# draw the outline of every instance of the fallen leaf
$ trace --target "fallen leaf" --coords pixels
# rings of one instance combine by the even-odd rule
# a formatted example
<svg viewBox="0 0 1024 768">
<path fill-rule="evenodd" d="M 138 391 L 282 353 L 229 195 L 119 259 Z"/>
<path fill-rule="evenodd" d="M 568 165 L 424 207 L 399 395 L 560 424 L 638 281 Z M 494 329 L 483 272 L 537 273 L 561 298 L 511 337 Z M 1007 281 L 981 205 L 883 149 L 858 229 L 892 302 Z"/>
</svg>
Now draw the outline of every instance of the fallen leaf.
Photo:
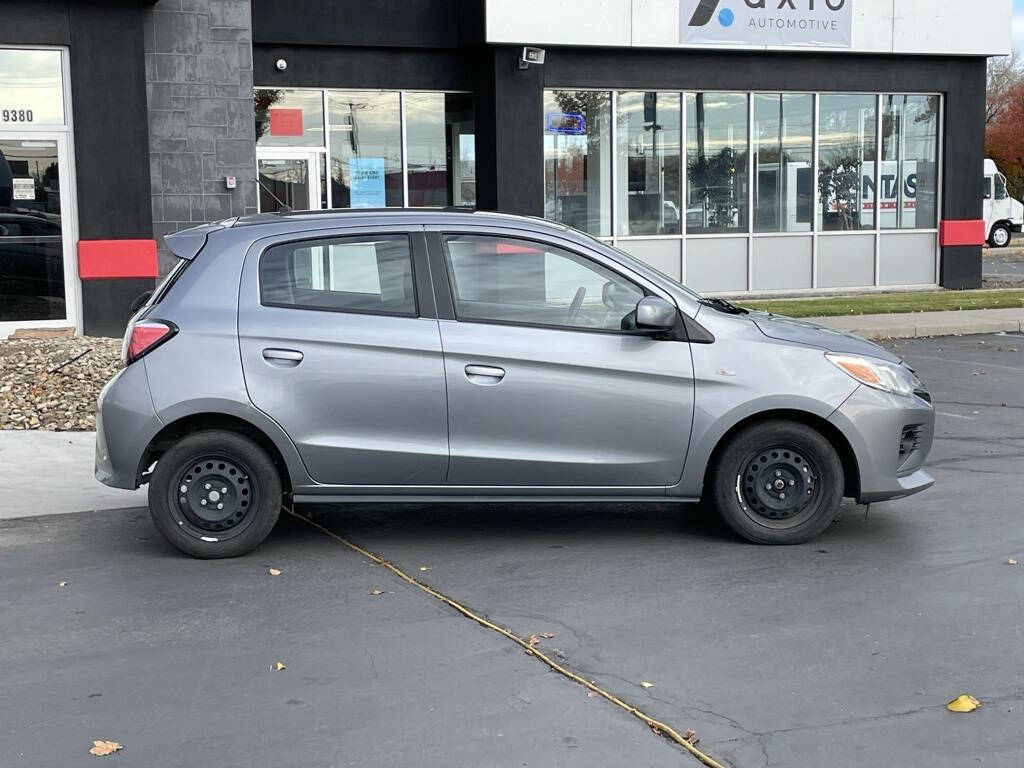
<svg viewBox="0 0 1024 768">
<path fill-rule="evenodd" d="M 67 586 L 68 582 L 63 580 L 58 583 L 58 587 L 63 588 Z"/>
<path fill-rule="evenodd" d="M 95 756 L 108 756 L 123 749 L 123 746 L 118 742 L 103 740 L 94 740 L 93 745 L 88 752 Z"/>
<path fill-rule="evenodd" d="M 1017 565 L 1018 561 L 1017 560 L 1013 558 L 1009 558 L 1007 561 L 1008 566 L 1009 565 Z"/>
<path fill-rule="evenodd" d="M 282 572 L 281 570 L 274 568 L 269 568 L 269 574 L 273 576 L 277 576 L 281 574 Z"/>
<path fill-rule="evenodd" d="M 653 684 L 647 681 L 643 681 L 640 683 L 643 688 L 649 688 L 653 687 Z"/>
<path fill-rule="evenodd" d="M 589 698 L 593 698 L 598 696 L 597 692 L 592 691 L 588 691 L 587 696 Z"/>
<path fill-rule="evenodd" d="M 375 596 L 378 596 L 384 594 L 383 590 L 375 589 L 368 594 Z"/>
<path fill-rule="evenodd" d="M 540 637 L 546 639 L 552 639 L 555 637 L 554 633 L 548 632 L 544 632 L 540 634 Z"/>
<path fill-rule="evenodd" d="M 696 745 L 700 740 L 696 736 L 695 732 L 691 729 L 687 729 L 683 735 L 683 739 L 692 745 Z"/>
<path fill-rule="evenodd" d="M 286 669 L 286 665 L 281 661 L 277 661 L 272 665 L 271 670 L 274 671 L 281 671 Z"/>
<path fill-rule="evenodd" d="M 537 636 L 532 633 L 529 638 L 528 644 L 531 649 L 538 644 L 539 640 Z"/>
<path fill-rule="evenodd" d="M 981 706 L 981 702 L 971 695 L 967 694 L 962 694 L 946 704 L 946 709 L 956 713 L 969 713 Z"/>
</svg>

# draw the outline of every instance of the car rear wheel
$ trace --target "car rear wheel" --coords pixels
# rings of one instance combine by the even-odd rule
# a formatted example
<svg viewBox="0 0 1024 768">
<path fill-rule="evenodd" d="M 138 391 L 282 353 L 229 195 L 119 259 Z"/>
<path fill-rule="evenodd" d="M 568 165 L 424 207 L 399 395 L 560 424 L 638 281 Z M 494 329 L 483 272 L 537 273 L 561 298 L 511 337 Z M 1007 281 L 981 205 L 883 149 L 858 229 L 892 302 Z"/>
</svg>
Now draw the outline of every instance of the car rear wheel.
<svg viewBox="0 0 1024 768">
<path fill-rule="evenodd" d="M 732 438 L 721 453 L 713 469 L 710 489 L 715 506 L 725 521 L 737 534 L 754 543 L 787 545 L 808 542 L 824 532 L 838 513 L 843 496 L 844 476 L 842 464 L 834 448 L 821 433 L 801 423 L 781 420 L 772 420 L 751 425 Z"/>
<path fill-rule="evenodd" d="M 994 226 L 990 234 L 989 241 L 989 246 L 999 248 L 1006 247 L 1010 244 L 1012 237 L 1009 227 L 1006 224 L 1000 223 Z"/>
<path fill-rule="evenodd" d="M 218 430 L 196 432 L 181 440 L 161 455 L 153 472 L 149 490 L 149 505 L 153 522 L 164 537 L 181 551 L 194 557 L 208 559 L 240 556 L 253 550 L 267 537 L 278 519 L 282 498 L 282 487 L 278 472 L 269 456 L 253 441 L 239 434 Z"/>
</svg>

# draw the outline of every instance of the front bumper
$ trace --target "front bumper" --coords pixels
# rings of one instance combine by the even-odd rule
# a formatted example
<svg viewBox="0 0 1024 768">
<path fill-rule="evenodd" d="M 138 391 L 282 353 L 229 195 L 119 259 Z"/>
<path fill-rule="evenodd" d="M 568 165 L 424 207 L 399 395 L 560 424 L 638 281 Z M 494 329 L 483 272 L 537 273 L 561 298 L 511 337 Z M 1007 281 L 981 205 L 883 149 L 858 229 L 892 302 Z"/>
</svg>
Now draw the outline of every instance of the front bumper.
<svg viewBox="0 0 1024 768">
<path fill-rule="evenodd" d="M 931 404 L 917 396 L 909 397 L 892 395 L 861 385 L 828 419 L 845 435 L 853 450 L 859 469 L 856 500 L 860 503 L 871 503 L 908 496 L 931 487 L 935 481 L 922 467 L 931 448 L 934 436 L 935 413 Z"/>
</svg>

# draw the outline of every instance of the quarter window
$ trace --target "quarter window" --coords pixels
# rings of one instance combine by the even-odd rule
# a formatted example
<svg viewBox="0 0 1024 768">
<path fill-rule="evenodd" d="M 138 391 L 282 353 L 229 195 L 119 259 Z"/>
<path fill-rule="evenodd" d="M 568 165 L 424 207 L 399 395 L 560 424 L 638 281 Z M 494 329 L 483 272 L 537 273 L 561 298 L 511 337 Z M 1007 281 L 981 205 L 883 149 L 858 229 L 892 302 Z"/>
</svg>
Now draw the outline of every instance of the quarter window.
<svg viewBox="0 0 1024 768">
<path fill-rule="evenodd" d="M 408 237 L 400 235 L 384 235 L 364 238 L 345 238 L 296 242 L 273 246 L 264 253 L 260 265 L 261 301 L 267 305 L 307 309 L 410 315 L 416 314 L 410 247 Z"/>
<path fill-rule="evenodd" d="M 445 250 L 459 319 L 600 330 L 621 330 L 625 319 L 644 295 L 642 289 L 608 269 L 580 255 L 552 246 L 531 241 L 486 236 L 452 235 L 445 238 Z"/>
</svg>

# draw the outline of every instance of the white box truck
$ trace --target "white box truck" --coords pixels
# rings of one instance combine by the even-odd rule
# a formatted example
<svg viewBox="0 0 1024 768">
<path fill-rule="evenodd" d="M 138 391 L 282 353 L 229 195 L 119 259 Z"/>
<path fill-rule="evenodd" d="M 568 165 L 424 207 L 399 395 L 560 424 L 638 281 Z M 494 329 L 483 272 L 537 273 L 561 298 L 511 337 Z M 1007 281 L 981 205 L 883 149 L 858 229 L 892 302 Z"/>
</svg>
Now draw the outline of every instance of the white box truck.
<svg viewBox="0 0 1024 768">
<path fill-rule="evenodd" d="M 1021 232 L 1024 221 L 1024 204 L 1010 197 L 1008 193 L 1005 176 L 999 172 L 994 161 L 990 159 L 984 159 L 984 216 L 987 241 L 991 247 L 1005 247 L 1010 244 L 1012 232 Z"/>
</svg>

